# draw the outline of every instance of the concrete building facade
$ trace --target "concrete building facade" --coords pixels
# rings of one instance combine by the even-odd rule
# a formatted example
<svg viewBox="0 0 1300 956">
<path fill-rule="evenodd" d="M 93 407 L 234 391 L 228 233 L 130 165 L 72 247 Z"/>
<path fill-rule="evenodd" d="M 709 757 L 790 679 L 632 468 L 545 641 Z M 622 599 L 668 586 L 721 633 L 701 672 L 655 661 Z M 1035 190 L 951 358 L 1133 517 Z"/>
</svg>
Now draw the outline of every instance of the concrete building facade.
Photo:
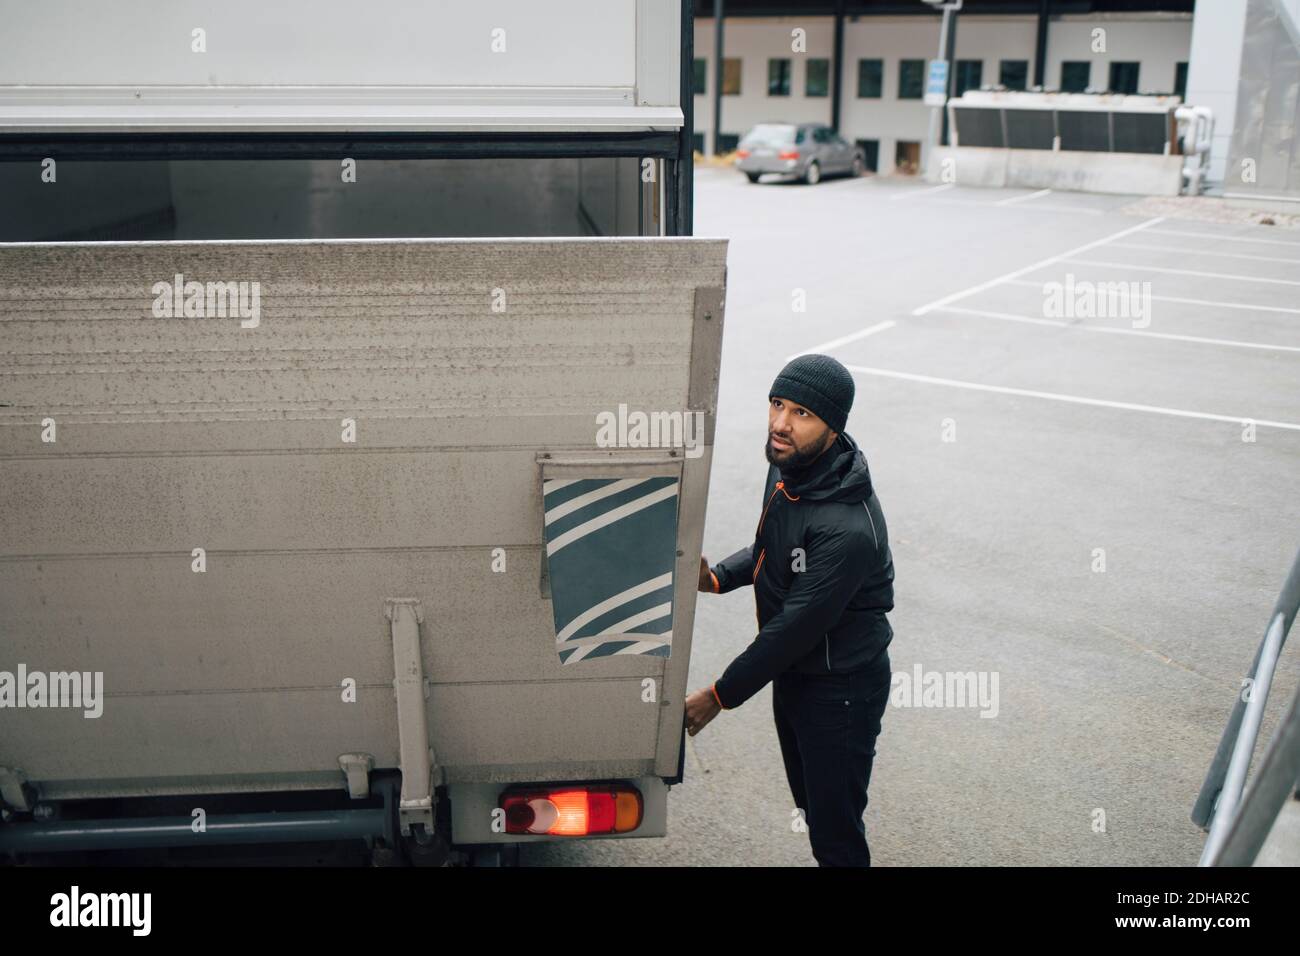
<svg viewBox="0 0 1300 956">
<path fill-rule="evenodd" d="M 845 138 L 859 143 L 867 153 L 868 167 L 882 173 L 914 171 L 924 161 L 931 111 L 922 98 L 926 72 L 939 47 L 940 19 L 917 1 L 918 14 L 844 16 L 840 66 L 841 98 L 839 131 Z M 765 121 L 832 122 L 832 83 L 835 19 L 833 15 L 729 16 L 724 14 L 724 81 L 720 144 L 726 150 L 754 124 Z M 1147 93 L 1182 93 L 1187 81 L 1193 29 L 1193 13 L 1180 11 L 1056 14 L 1045 19 L 1046 44 L 1042 76 L 1043 88 Z M 954 92 L 983 87 L 1032 88 L 1037 72 L 1039 14 L 977 13 L 970 3 L 957 18 L 954 63 Z M 694 30 L 695 79 L 694 116 L 695 143 L 701 151 L 715 151 L 714 94 L 716 79 L 713 17 L 697 13 Z"/>
</svg>

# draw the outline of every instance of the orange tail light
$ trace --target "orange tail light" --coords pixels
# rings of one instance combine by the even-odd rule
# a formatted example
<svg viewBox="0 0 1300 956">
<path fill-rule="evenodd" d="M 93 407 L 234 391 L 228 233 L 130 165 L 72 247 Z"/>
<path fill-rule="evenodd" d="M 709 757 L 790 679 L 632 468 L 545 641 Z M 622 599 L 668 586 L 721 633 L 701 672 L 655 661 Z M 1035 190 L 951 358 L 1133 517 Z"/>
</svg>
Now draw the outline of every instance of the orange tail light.
<svg viewBox="0 0 1300 956">
<path fill-rule="evenodd" d="M 605 833 L 619 833 L 634 830 L 642 821 L 644 810 L 643 798 L 635 788 L 615 785 L 594 785 L 504 791 L 499 804 L 506 812 L 506 833 L 545 834 L 564 836 L 584 836 Z"/>
</svg>

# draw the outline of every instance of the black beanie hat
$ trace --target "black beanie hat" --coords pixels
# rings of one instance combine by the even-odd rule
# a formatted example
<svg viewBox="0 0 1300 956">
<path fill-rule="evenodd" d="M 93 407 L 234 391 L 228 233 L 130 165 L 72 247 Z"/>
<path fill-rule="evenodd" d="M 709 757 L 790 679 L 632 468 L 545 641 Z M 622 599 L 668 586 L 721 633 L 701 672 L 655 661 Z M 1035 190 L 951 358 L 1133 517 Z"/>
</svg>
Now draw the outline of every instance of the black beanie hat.
<svg viewBox="0 0 1300 956">
<path fill-rule="evenodd" d="M 851 373 L 835 358 L 821 354 L 805 354 L 795 358 L 785 365 L 776 378 L 769 393 L 769 400 L 773 397 L 785 398 L 809 409 L 837 433 L 843 431 L 855 396 L 855 384 Z"/>
</svg>

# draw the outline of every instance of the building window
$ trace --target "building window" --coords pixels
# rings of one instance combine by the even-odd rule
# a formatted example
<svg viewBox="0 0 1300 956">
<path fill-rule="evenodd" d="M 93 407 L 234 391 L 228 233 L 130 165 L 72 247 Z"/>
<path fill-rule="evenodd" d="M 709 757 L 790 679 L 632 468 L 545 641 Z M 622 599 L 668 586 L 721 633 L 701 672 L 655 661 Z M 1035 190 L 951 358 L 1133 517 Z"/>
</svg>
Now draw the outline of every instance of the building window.
<svg viewBox="0 0 1300 956">
<path fill-rule="evenodd" d="M 899 61 L 899 84 L 898 99 L 922 99 L 925 75 L 925 59 L 904 59 Z"/>
<path fill-rule="evenodd" d="M 898 172 L 906 174 L 916 174 L 920 169 L 921 143 L 913 141 L 897 141 L 895 148 L 895 167 Z"/>
<path fill-rule="evenodd" d="M 859 59 L 858 64 L 858 98 L 878 98 L 882 97 L 883 77 L 883 59 Z"/>
<path fill-rule="evenodd" d="M 979 89 L 982 82 L 982 60 L 957 60 L 955 75 L 955 96 L 959 97 L 968 89 Z"/>
<path fill-rule="evenodd" d="M 791 61 L 787 59 L 768 59 L 768 88 L 767 92 L 769 96 L 790 96 L 790 86 Z"/>
<path fill-rule="evenodd" d="M 1023 91 L 1027 89 L 1028 75 L 1028 60 L 1000 60 L 999 81 L 1000 85 L 1009 90 Z"/>
<path fill-rule="evenodd" d="M 739 95 L 741 91 L 741 58 L 723 58 L 723 77 L 722 94 L 727 95 Z"/>
<path fill-rule="evenodd" d="M 1087 61 L 1063 61 L 1061 67 L 1061 77 L 1060 88 L 1061 92 L 1074 93 L 1087 91 L 1090 81 L 1090 72 L 1091 64 Z"/>
<path fill-rule="evenodd" d="M 720 153 L 728 153 L 733 151 L 737 148 L 740 138 L 739 134 L 717 133 L 717 148 Z"/>
<path fill-rule="evenodd" d="M 1178 62 L 1176 65 L 1173 93 L 1186 100 L 1186 91 L 1188 71 L 1188 62 Z"/>
<path fill-rule="evenodd" d="M 854 144 L 863 151 L 864 157 L 864 165 L 866 170 L 873 172 L 878 171 L 879 149 L 879 140 L 871 139 L 857 139 Z"/>
<path fill-rule="evenodd" d="M 829 93 L 829 60 L 824 58 L 811 58 L 806 61 L 805 95 L 809 97 L 826 97 Z"/>
<path fill-rule="evenodd" d="M 706 93 L 707 89 L 707 60 L 702 58 L 696 58 L 693 62 L 693 93 L 698 95 Z"/>
<path fill-rule="evenodd" d="M 1139 62 L 1130 62 L 1112 61 L 1109 66 L 1109 91 L 1113 93 L 1136 94 L 1138 90 Z"/>
</svg>

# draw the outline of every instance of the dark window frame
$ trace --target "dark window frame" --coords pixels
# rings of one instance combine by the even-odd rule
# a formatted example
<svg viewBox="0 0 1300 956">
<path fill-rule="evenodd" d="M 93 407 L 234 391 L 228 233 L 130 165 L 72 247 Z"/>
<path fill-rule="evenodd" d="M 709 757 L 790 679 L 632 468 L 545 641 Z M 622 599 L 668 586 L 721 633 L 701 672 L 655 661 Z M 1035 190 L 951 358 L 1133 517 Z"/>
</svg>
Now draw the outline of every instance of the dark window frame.
<svg viewBox="0 0 1300 956">
<path fill-rule="evenodd" d="M 829 96 L 831 83 L 831 62 L 829 58 L 818 57 L 805 59 L 804 97 L 817 98 L 825 98 Z M 822 81 L 821 92 L 813 92 L 813 79 L 812 72 L 815 63 L 824 66 L 825 73 Z"/>
<path fill-rule="evenodd" d="M 926 82 L 926 65 L 927 61 L 923 58 L 904 58 L 899 60 L 897 99 L 904 100 L 923 99 Z M 909 67 L 915 68 L 915 77 L 908 77 Z"/>
<path fill-rule="evenodd" d="M 1092 62 L 1087 60 L 1079 61 L 1062 61 L 1060 77 L 1060 92 L 1085 92 L 1091 85 L 1091 72 Z M 1082 86 L 1077 86 L 1073 83 L 1067 84 L 1067 72 L 1071 72 L 1071 68 L 1086 70 L 1086 79 Z"/>
<path fill-rule="evenodd" d="M 1108 65 L 1108 77 L 1107 88 L 1108 92 L 1116 93 L 1135 94 L 1139 92 L 1141 61 L 1123 61 L 1111 60 Z M 1117 84 L 1117 79 L 1122 80 L 1127 79 L 1131 69 L 1131 83 L 1125 83 Z M 1127 89 L 1116 89 L 1120 85 L 1132 87 Z"/>
<path fill-rule="evenodd" d="M 867 171 L 878 172 L 880 139 L 854 139 L 854 145 L 862 151 L 864 158 L 864 166 Z"/>
<path fill-rule="evenodd" d="M 999 59 L 999 85 L 1009 90 L 1023 91 L 1028 89 L 1030 76 L 1029 71 L 1029 59 Z M 1008 65 L 1013 65 L 1022 75 L 1021 85 L 1012 85 L 1007 82 Z"/>
<path fill-rule="evenodd" d="M 858 58 L 857 97 L 865 99 L 883 99 L 884 71 L 884 60 L 880 58 Z M 864 92 L 864 77 L 864 69 L 868 64 L 874 64 L 874 93 Z"/>
<path fill-rule="evenodd" d="M 1186 61 L 1180 61 L 1175 63 L 1175 73 L 1174 78 L 1173 93 L 1186 101 L 1186 89 L 1188 77 L 1189 63 Z"/>
<path fill-rule="evenodd" d="M 791 95 L 792 75 L 792 62 L 790 58 L 773 57 L 768 59 L 767 84 L 767 97 L 787 97 Z M 774 81 L 783 88 L 773 92 Z M 782 75 L 774 77 L 774 67 Z"/>
<path fill-rule="evenodd" d="M 983 74 L 983 59 L 956 59 L 955 64 L 953 82 L 954 97 L 959 97 L 966 91 L 972 89 L 979 90 L 982 84 Z M 974 72 L 974 82 L 966 82 L 968 78 L 965 74 Z"/>
<path fill-rule="evenodd" d="M 738 57 L 723 57 L 723 83 L 722 96 L 737 96 L 742 95 L 743 58 Z M 728 77 L 727 72 L 729 64 L 735 64 L 734 89 L 728 89 Z"/>
</svg>

